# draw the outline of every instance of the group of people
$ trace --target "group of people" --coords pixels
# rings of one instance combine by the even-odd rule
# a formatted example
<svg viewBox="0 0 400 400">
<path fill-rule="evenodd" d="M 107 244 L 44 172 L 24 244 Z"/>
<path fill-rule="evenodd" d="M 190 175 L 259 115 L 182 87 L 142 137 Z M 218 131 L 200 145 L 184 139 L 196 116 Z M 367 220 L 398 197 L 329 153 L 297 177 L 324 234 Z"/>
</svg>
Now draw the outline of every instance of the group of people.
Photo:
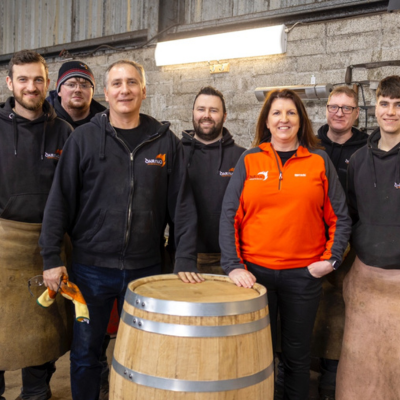
<svg viewBox="0 0 400 400">
<path fill-rule="evenodd" d="M 185 283 L 201 283 L 204 264 L 212 267 L 220 265 L 236 285 L 249 289 L 257 281 L 267 287 L 274 352 L 280 351 L 280 367 L 275 386 L 275 399 L 308 399 L 311 338 L 323 287 L 323 277 L 338 274 L 342 264 L 355 262 L 345 280 L 346 322 L 345 337 L 339 370 L 337 357 L 321 354 L 321 399 L 399 399 L 399 390 L 393 384 L 399 359 L 393 349 L 395 308 L 388 310 L 385 282 L 390 281 L 395 295 L 397 272 L 400 267 L 399 243 L 400 149 L 400 77 L 394 76 L 382 80 L 377 91 L 376 115 L 379 127 L 370 137 L 352 127 L 359 114 L 357 93 L 347 87 L 336 87 L 327 101 L 327 122 L 315 136 L 304 105 L 294 92 L 284 89 L 272 91 L 267 95 L 258 119 L 255 138 L 251 150 L 238 146 L 224 125 L 227 115 L 225 100 L 221 92 L 210 86 L 202 88 L 194 98 L 192 118 L 193 130 L 184 131 L 180 141 L 170 129 L 170 125 L 139 112 L 146 95 L 146 81 L 143 66 L 131 60 L 118 60 L 107 68 L 104 78 L 104 92 L 108 110 L 93 99 L 95 80 L 89 65 L 77 60 L 61 65 L 55 90 L 45 99 L 49 84 L 47 63 L 38 53 L 25 50 L 15 54 L 9 64 L 7 84 L 13 95 L 0 107 L 0 231 L 3 236 L 22 240 L 13 233 L 35 224 L 42 256 L 36 245 L 26 251 L 42 261 L 44 285 L 57 292 L 64 275 L 78 286 L 89 308 L 90 324 L 73 321 L 73 337 L 71 343 L 71 389 L 74 400 L 103 400 L 108 398 L 106 383 L 108 372 L 103 352 L 107 346 L 106 331 L 114 301 L 121 312 L 127 285 L 132 280 L 161 273 L 165 226 L 170 224 L 170 241 L 174 250 L 174 270 Z M 64 353 L 51 353 L 45 361 L 39 356 L 44 346 L 32 343 L 40 361 L 27 365 L 23 358 L 11 367 L 0 354 L 0 370 L 22 368 L 22 388 L 18 400 L 46 400 L 51 398 L 50 379 L 55 370 L 55 360 Z M 362 358 L 367 349 L 378 357 L 380 344 L 373 335 L 379 327 L 384 333 L 388 371 L 378 375 L 371 398 L 363 369 L 378 374 L 376 362 L 367 368 Z M 63 252 L 66 233 L 72 244 L 71 265 L 67 266 Z M 4 371 L 0 375 L 0 400 L 5 390 Z M 359 343 L 359 331 L 372 332 L 370 337 L 364 333 L 365 342 Z M 0 255 L 1 269 L 6 268 L 10 261 Z M 362 313 L 356 292 L 363 294 Z M 39 307 L 32 301 L 25 308 Z M 44 319 L 52 316 L 41 310 Z M 377 289 L 370 297 L 371 286 Z"/>
</svg>

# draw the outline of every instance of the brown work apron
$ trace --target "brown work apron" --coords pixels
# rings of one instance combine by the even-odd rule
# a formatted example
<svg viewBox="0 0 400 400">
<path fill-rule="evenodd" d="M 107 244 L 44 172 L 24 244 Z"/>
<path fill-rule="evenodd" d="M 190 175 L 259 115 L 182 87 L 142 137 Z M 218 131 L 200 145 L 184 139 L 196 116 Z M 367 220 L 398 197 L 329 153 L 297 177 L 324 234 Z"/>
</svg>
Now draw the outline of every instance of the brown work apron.
<svg viewBox="0 0 400 400">
<path fill-rule="evenodd" d="M 400 270 L 388 270 L 367 266 L 357 258 L 344 282 L 343 292 L 346 309 L 344 334 L 342 349 L 337 376 L 336 400 L 400 400 Z"/>
<path fill-rule="evenodd" d="M 30 295 L 28 288 L 28 280 L 34 276 L 43 274 L 43 263 L 38 244 L 41 228 L 41 224 L 26 223 L 0 219 L 0 319 L 0 370 L 14 370 L 30 366 L 40 365 L 58 358 L 69 350 L 72 336 L 72 308 L 70 302 L 59 295 L 55 303 L 48 308 L 43 308 L 36 303 L 36 299 Z M 42 293 L 46 287 L 36 288 L 36 293 Z"/>
</svg>

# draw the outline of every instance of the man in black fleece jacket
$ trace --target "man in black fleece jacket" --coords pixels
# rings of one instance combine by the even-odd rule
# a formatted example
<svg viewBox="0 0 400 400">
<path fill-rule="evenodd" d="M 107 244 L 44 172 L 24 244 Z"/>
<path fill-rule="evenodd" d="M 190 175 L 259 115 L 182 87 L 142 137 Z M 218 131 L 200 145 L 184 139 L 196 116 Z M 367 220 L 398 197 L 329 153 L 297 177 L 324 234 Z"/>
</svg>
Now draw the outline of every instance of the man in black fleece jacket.
<svg viewBox="0 0 400 400">
<path fill-rule="evenodd" d="M 332 281 L 341 281 L 350 268 L 355 258 L 355 251 L 351 250 L 342 264 L 338 271 L 331 273 L 324 281 L 323 286 L 324 290 L 317 316 L 314 332 L 314 352 L 321 357 L 320 362 L 321 376 L 319 382 L 320 398 L 324 400 L 335 399 L 336 375 L 341 344 L 344 319 L 344 305 L 342 297 L 342 285 L 331 284 Z M 359 115 L 358 97 L 355 91 L 346 86 L 341 86 L 335 88 L 330 94 L 327 102 L 326 111 L 327 124 L 322 126 L 318 131 L 318 135 L 324 148 L 335 166 L 341 184 L 346 193 L 347 179 L 347 169 L 350 158 L 355 152 L 367 143 L 368 135 L 353 126 Z M 328 339 L 326 326 L 330 326 L 329 333 L 330 337 Z M 339 318 L 342 323 L 337 323 Z"/>
<path fill-rule="evenodd" d="M 399 313 L 400 291 L 400 76 L 389 76 L 381 81 L 376 92 L 376 106 L 375 113 L 379 127 L 370 136 L 367 144 L 353 155 L 350 160 L 348 175 L 348 188 L 349 210 L 353 220 L 352 243 L 357 255 L 355 262 L 345 280 L 343 292 L 346 305 L 346 318 L 342 352 L 338 370 L 337 387 L 337 399 L 378 399 L 392 400 L 400 398 L 400 353 L 398 340 L 400 333 Z"/>
<path fill-rule="evenodd" d="M 146 97 L 145 74 L 141 65 L 129 60 L 121 60 L 112 64 L 105 73 L 104 90 L 110 109 L 95 116 L 91 121 L 73 132 L 64 149 L 46 207 L 42 234 L 40 240 L 44 262 L 44 279 L 49 287 L 56 288 L 61 275 L 67 272 L 60 259 L 60 241 L 66 231 L 70 234 L 73 247 L 72 279 L 79 287 L 88 305 L 90 316 L 90 325 L 74 323 L 74 336 L 71 351 L 71 381 L 73 400 L 97 400 L 99 396 L 101 365 L 99 361 L 103 341 L 114 300 L 118 300 L 118 308 L 121 313 L 125 293 L 128 283 L 135 279 L 160 273 L 161 269 L 160 243 L 168 215 L 175 224 L 176 258 L 175 263 L 177 268 L 191 270 L 196 265 L 196 210 L 190 184 L 186 177 L 182 146 L 179 140 L 169 129 L 169 123 L 161 123 L 149 116 L 140 113 L 141 104 Z"/>
<path fill-rule="evenodd" d="M 56 86 L 56 90 L 51 91 L 47 99 L 54 107 L 58 117 L 62 118 L 69 123 L 75 128 L 89 122 L 94 115 L 105 110 L 105 107 L 93 99 L 95 84 L 95 79 L 91 69 L 87 64 L 81 61 L 70 61 L 63 64 L 59 70 L 57 82 Z"/>
<path fill-rule="evenodd" d="M 0 224 L 8 243 L 19 240 L 17 235 L 14 240 L 7 233 L 8 221 L 13 221 L 15 229 L 27 230 L 29 226 L 36 226 L 42 222 L 45 204 L 49 193 L 53 178 L 64 144 L 72 130 L 71 126 L 57 117 L 53 108 L 45 99 L 49 82 L 47 65 L 44 59 L 34 51 L 23 50 L 14 54 L 9 64 L 7 84 L 13 94 L 0 107 Z M 44 365 L 22 368 L 22 384 L 21 393 L 18 399 L 29 400 L 45 400 L 51 397 L 49 382 L 55 369 L 53 359 L 48 359 Z M 7 319 L 11 314 L 16 315 L 23 313 L 7 298 L 3 298 L 2 306 L 6 305 L 8 313 L 2 312 L 2 320 L 0 326 L 0 337 L 4 335 L 17 346 L 20 335 L 26 334 L 23 328 L 16 332 L 17 327 Z M 40 352 L 40 348 L 47 346 L 45 333 L 38 333 L 43 337 L 44 343 L 39 343 L 36 332 L 30 336 L 37 339 L 31 343 L 30 353 Z M 19 271 L 14 277 L 22 288 L 26 287 L 26 281 L 33 276 L 26 276 L 26 272 Z M 23 242 L 27 252 L 32 253 L 32 265 L 38 254 L 36 242 L 32 247 L 29 243 Z M 35 329 L 39 323 L 34 310 L 28 311 L 36 321 L 23 321 L 29 329 Z M 5 264 L 3 274 L 12 267 L 12 260 L 8 261 L 2 257 L 7 253 L 0 242 L 0 253 Z M 11 346 L 3 342 L 0 357 L 0 369 L 6 369 L 2 359 Z M 0 399 L 4 391 L 4 371 L 0 371 Z M 28 302 L 23 306 L 28 310 L 38 307 L 34 302 Z M 47 314 L 40 329 L 44 330 L 52 314 Z M 26 364 L 21 360 L 15 363 Z M 41 269 L 39 264 L 37 274 Z"/>
<path fill-rule="evenodd" d="M 209 86 L 201 89 L 196 96 L 193 105 L 193 130 L 183 131 L 182 136 L 182 142 L 185 154 L 185 160 L 196 203 L 198 215 L 197 245 L 198 259 L 198 271 L 203 272 L 214 272 L 213 267 L 218 266 L 220 258 L 219 235 L 219 222 L 224 194 L 238 159 L 245 149 L 235 144 L 233 137 L 227 129 L 223 127 L 227 114 L 225 100 L 221 92 Z M 181 279 L 191 282 L 196 277 L 191 274 L 180 273 Z"/>
</svg>

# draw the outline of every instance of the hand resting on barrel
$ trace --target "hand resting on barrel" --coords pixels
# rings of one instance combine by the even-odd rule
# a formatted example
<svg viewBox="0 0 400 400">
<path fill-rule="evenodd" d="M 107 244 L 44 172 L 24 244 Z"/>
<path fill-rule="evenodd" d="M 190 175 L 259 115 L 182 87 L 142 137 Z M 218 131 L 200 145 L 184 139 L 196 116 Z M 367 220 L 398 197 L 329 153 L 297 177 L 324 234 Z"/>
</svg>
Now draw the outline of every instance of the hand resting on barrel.
<svg viewBox="0 0 400 400">
<path fill-rule="evenodd" d="M 250 272 L 244 269 L 238 268 L 236 268 L 229 273 L 229 277 L 236 285 L 240 287 L 249 288 L 253 287 L 253 286 L 256 281 L 256 277 Z"/>
<path fill-rule="evenodd" d="M 311 275 L 316 278 L 320 278 L 326 275 L 334 270 L 331 263 L 327 261 L 319 261 L 311 264 L 307 267 Z"/>
<path fill-rule="evenodd" d="M 204 281 L 205 280 L 200 274 L 193 272 L 180 272 L 179 271 L 178 276 L 184 283 L 200 283 Z"/>
<path fill-rule="evenodd" d="M 47 270 L 46 269 L 43 273 L 43 278 L 45 286 L 49 288 L 54 291 L 58 291 L 59 286 L 61 277 L 64 275 L 68 276 L 67 270 L 65 266 L 59 266 L 61 267 L 57 267 Z"/>
</svg>

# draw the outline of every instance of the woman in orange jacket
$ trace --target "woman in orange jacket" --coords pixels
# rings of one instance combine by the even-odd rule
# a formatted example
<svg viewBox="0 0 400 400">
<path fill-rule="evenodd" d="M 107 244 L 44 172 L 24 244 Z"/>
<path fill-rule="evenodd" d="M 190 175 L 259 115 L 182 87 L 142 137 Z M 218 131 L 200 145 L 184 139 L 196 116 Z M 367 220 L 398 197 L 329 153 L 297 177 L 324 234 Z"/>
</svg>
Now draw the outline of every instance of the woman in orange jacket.
<svg viewBox="0 0 400 400">
<path fill-rule="evenodd" d="M 338 268 L 348 242 L 351 226 L 344 193 L 329 157 L 320 147 L 301 99 L 293 91 L 283 89 L 270 92 L 265 101 L 258 120 L 254 147 L 242 154 L 225 193 L 220 224 L 220 243 L 222 255 L 221 264 L 227 274 L 239 286 L 250 288 L 257 281 L 267 287 L 273 345 L 276 349 L 277 317 L 279 312 L 281 323 L 282 358 L 285 370 L 284 399 L 308 399 L 311 335 L 321 293 L 321 277 Z"/>
</svg>

